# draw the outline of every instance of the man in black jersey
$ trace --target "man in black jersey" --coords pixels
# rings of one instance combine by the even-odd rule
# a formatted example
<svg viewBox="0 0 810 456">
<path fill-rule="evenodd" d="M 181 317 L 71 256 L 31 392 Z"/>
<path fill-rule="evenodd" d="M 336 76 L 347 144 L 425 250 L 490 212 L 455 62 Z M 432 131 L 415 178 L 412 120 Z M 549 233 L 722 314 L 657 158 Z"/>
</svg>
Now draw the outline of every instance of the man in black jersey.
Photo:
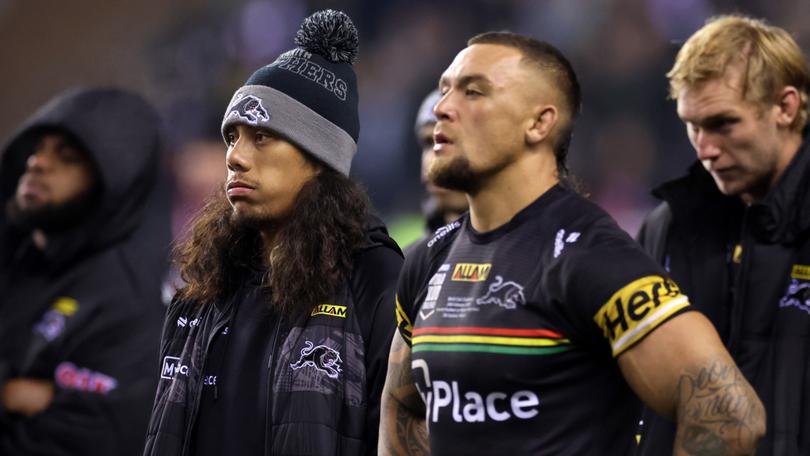
<svg viewBox="0 0 810 456">
<path fill-rule="evenodd" d="M 357 81 L 351 65 L 357 55 L 357 30 L 345 14 L 327 9 L 306 18 L 296 37 L 297 47 L 256 71 L 234 95 L 224 115 L 222 132 L 228 147 L 225 163 L 229 173 L 225 191 L 211 200 L 194 223 L 189 239 L 179 250 L 181 273 L 187 286 L 179 291 L 167 315 L 161 349 L 160 379 L 146 442 L 146 455 L 365 455 L 376 453 L 380 397 L 384 379 L 386 357 L 394 329 L 394 287 L 402 260 L 401 253 L 381 222 L 368 215 L 367 195 L 348 175 L 359 132 Z"/>
<path fill-rule="evenodd" d="M 393 341 L 383 402 L 380 449 L 381 454 L 585 454 L 610 455 L 631 453 L 640 405 L 633 391 L 653 410 L 678 422 L 676 449 L 680 454 L 715 450 L 723 454 L 750 454 L 763 434 L 765 414 L 759 399 L 737 369 L 707 318 L 690 310 L 687 297 L 606 213 L 565 186 L 565 155 L 580 102 L 579 87 L 571 65 L 553 46 L 519 35 L 500 31 L 473 37 L 440 78 L 441 99 L 434 109 L 438 119 L 434 132 L 436 159 L 429 173 L 437 184 L 466 192 L 470 203 L 470 214 L 440 230 L 407 257 L 397 291 L 398 334 Z"/>
</svg>

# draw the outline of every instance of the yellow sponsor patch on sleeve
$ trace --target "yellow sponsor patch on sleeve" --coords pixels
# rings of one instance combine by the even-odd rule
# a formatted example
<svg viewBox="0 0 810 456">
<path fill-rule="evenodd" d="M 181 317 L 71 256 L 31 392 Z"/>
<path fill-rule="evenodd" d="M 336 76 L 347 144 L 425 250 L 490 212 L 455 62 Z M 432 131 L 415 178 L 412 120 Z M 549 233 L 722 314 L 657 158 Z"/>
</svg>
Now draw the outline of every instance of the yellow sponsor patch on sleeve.
<svg viewBox="0 0 810 456">
<path fill-rule="evenodd" d="M 605 336 L 611 344 L 613 356 L 616 357 L 629 348 L 676 312 L 690 305 L 687 296 L 683 295 L 673 281 L 659 276 L 647 276 L 634 281 L 617 291 L 597 312 L 594 316 L 594 321 L 603 331 Z"/>
<path fill-rule="evenodd" d="M 396 312 L 397 324 L 399 332 L 409 345 L 411 344 L 413 327 L 412 328 L 412 323 L 404 309 L 402 307 L 397 294 L 396 298 Z"/>
<path fill-rule="evenodd" d="M 66 316 L 71 316 L 77 311 L 79 306 L 77 300 L 67 297 L 60 297 L 53 303 L 52 309 Z"/>
<path fill-rule="evenodd" d="M 346 314 L 347 310 L 346 306 L 335 305 L 331 304 L 320 304 L 315 307 L 311 312 L 311 316 L 323 315 L 342 318 L 346 318 Z"/>
<path fill-rule="evenodd" d="M 810 266 L 798 264 L 792 265 L 791 278 L 803 280 L 810 281 Z"/>
</svg>

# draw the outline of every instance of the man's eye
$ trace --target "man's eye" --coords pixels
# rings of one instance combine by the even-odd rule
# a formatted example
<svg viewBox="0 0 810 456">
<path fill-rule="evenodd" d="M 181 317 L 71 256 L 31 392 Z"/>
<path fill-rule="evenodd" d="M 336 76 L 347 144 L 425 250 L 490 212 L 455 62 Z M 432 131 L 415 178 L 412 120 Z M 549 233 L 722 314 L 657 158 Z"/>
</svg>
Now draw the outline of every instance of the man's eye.
<svg viewBox="0 0 810 456">
<path fill-rule="evenodd" d="M 236 141 L 237 138 L 236 137 L 233 133 L 226 133 L 225 137 L 227 145 L 230 147 L 234 145 Z"/>
<path fill-rule="evenodd" d="M 465 95 L 470 96 L 478 96 L 482 94 L 479 91 L 471 89 L 466 89 L 465 91 Z"/>
</svg>

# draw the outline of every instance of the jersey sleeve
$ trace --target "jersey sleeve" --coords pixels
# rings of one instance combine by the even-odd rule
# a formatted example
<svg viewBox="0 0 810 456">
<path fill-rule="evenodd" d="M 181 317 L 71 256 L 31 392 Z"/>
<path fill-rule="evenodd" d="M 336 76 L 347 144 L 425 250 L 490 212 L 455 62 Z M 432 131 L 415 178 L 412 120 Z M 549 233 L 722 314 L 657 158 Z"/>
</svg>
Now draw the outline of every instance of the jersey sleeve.
<svg viewBox="0 0 810 456">
<path fill-rule="evenodd" d="M 411 345 L 413 324 L 421 303 L 417 302 L 420 288 L 427 285 L 427 275 L 430 268 L 430 248 L 427 243 L 423 242 L 409 250 L 399 277 L 395 298 L 397 329 L 399 333 L 409 346 Z"/>
<path fill-rule="evenodd" d="M 608 342 L 613 356 L 617 357 L 676 315 L 691 310 L 688 299 L 660 266 L 655 263 L 629 236 L 618 228 L 613 221 L 605 217 L 581 233 L 582 239 L 565 250 L 553 268 L 559 292 L 558 298 L 566 316 L 580 334 L 598 343 Z"/>
</svg>

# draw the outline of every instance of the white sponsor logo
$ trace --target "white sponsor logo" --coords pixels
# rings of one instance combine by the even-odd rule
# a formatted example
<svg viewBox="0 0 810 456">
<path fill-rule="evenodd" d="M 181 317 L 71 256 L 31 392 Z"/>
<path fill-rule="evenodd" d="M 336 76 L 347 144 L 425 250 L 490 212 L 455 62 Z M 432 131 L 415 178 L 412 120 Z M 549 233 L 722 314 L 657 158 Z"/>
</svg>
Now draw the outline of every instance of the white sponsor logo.
<svg viewBox="0 0 810 456">
<path fill-rule="evenodd" d="M 216 386 L 217 382 L 217 376 L 215 375 L 208 375 L 203 377 L 203 385 L 206 386 Z"/>
<path fill-rule="evenodd" d="M 436 230 L 433 237 L 428 241 L 427 245 L 430 249 L 436 242 L 444 237 L 450 233 L 457 228 L 461 227 L 461 222 L 457 220 Z"/>
<path fill-rule="evenodd" d="M 164 356 L 161 372 L 161 378 L 166 379 L 173 379 L 179 374 L 187 377 L 189 373 L 189 369 L 188 365 L 181 364 L 179 357 L 169 356 Z"/>
<path fill-rule="evenodd" d="M 570 232 L 566 238 L 564 229 L 560 229 L 557 233 L 555 239 L 554 258 L 557 258 L 562 252 L 564 248 L 566 243 L 573 243 L 577 241 L 580 236 L 579 232 Z"/>
<path fill-rule="evenodd" d="M 513 418 L 520 419 L 530 419 L 538 415 L 538 409 L 540 402 L 537 394 L 528 390 L 521 390 L 510 394 L 503 392 L 495 391 L 487 393 L 481 393 L 474 391 L 464 391 L 458 381 L 447 382 L 430 378 L 427 365 L 423 360 L 415 360 L 412 364 L 413 372 L 422 369 L 426 391 L 417 383 L 418 390 L 426 406 L 426 423 L 435 423 L 441 420 L 451 419 L 455 422 L 460 423 L 464 422 L 469 423 L 492 421 L 502 422 Z"/>
<path fill-rule="evenodd" d="M 443 285 L 446 279 L 451 266 L 452 265 L 446 263 L 441 265 L 437 271 L 432 277 L 429 282 L 426 297 L 420 309 L 420 317 L 424 320 L 431 316 L 435 311 L 435 307 Z"/>
<path fill-rule="evenodd" d="M 189 321 L 187 317 L 182 316 L 178 318 L 177 322 L 177 326 L 180 327 L 185 327 L 187 326 L 192 327 L 196 327 L 200 323 L 200 319 L 199 317 Z"/>
</svg>

